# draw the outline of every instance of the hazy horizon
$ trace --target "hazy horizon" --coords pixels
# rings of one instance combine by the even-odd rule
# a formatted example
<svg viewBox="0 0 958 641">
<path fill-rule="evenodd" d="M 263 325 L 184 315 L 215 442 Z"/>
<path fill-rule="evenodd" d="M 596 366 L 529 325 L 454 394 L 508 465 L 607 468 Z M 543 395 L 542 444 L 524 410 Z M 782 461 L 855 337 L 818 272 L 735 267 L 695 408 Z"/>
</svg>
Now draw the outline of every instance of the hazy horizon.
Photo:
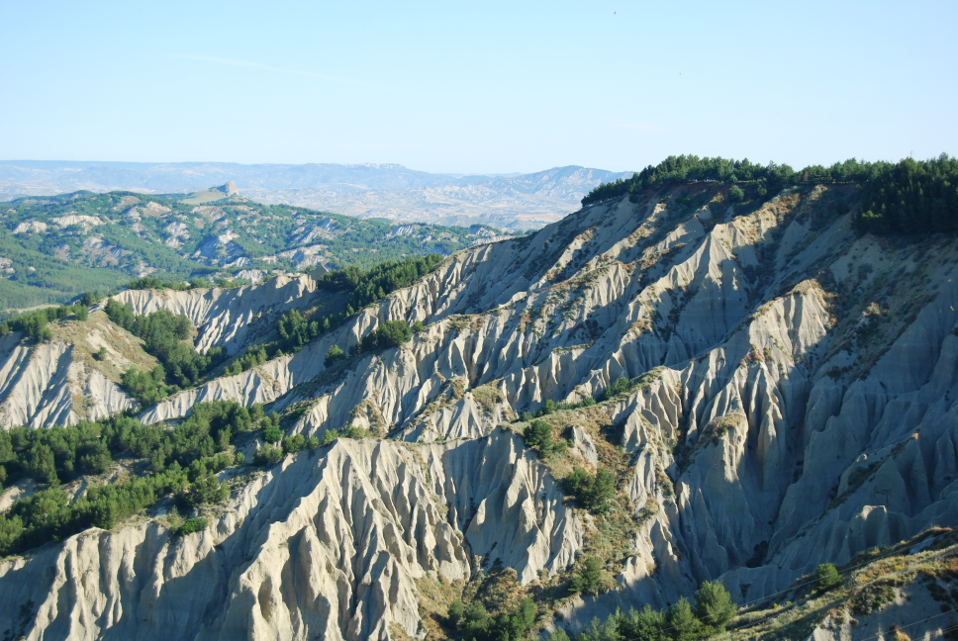
<svg viewBox="0 0 958 641">
<path fill-rule="evenodd" d="M 134 5 L 109 0 L 91 7 L 57 0 L 43 3 L 8 3 L 0 9 L 0 54 L 7 63 L 0 93 L 0 156 L 16 159 L 110 162 L 231 162 L 245 164 L 397 164 L 420 171 L 457 174 L 515 174 L 571 165 L 618 171 L 633 171 L 675 154 L 717 155 L 793 165 L 828 164 L 851 157 L 876 161 L 958 152 L 958 129 L 942 125 L 953 120 L 958 90 L 950 79 L 958 57 L 950 42 L 958 5 L 928 0 L 905 4 L 887 2 L 805 3 L 801 10 L 755 2 L 658 4 L 607 2 L 515 5 L 497 1 L 474 6 L 420 1 L 402 6 L 379 1 L 348 4 L 219 2 Z"/>
<path fill-rule="evenodd" d="M 405 165 L 401 163 L 383 162 L 357 162 L 345 163 L 318 161 L 296 163 L 284 162 L 246 162 L 223 160 L 191 160 L 169 161 L 137 160 L 104 160 L 49 158 L 0 158 L 0 165 L 17 163 L 108 164 L 152 165 L 198 165 L 202 164 L 219 165 L 237 165 L 245 167 L 266 166 L 315 166 L 329 165 L 351 167 L 397 167 L 416 172 L 468 176 L 512 176 L 542 172 L 569 167 L 579 167 L 584 169 L 620 172 L 638 171 L 642 168 L 610 169 L 603 167 L 592 167 L 579 164 L 569 164 L 544 167 L 530 172 L 520 171 L 458 172 L 431 171 Z"/>
</svg>

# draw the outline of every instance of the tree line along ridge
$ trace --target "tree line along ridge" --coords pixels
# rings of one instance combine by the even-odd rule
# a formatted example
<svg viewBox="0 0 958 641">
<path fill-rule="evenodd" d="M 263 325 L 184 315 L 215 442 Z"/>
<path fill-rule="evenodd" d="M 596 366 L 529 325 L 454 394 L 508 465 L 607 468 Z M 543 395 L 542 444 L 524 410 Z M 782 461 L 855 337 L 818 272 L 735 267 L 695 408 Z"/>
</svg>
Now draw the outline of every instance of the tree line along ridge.
<svg viewBox="0 0 958 641">
<path fill-rule="evenodd" d="M 582 199 L 583 206 L 663 187 L 696 182 L 716 182 L 731 185 L 728 195 L 731 201 L 763 200 L 790 186 L 829 184 L 853 184 L 861 186 L 861 203 L 855 216 L 856 227 L 862 232 L 881 234 L 921 234 L 958 231 L 958 160 L 943 154 L 934 159 L 919 161 L 907 158 L 895 163 L 881 161 L 868 162 L 851 159 L 829 166 L 814 165 L 796 170 L 785 164 L 760 165 L 749 161 L 690 155 L 670 156 L 657 165 L 651 165 L 629 178 L 599 185 Z"/>
</svg>

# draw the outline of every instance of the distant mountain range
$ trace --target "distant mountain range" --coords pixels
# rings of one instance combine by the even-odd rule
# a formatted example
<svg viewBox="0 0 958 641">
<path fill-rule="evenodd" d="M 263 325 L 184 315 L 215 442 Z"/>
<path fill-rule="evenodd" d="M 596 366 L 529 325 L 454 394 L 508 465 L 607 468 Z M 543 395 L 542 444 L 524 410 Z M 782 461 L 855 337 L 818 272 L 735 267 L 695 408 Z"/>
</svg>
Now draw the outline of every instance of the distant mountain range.
<svg viewBox="0 0 958 641">
<path fill-rule="evenodd" d="M 147 193 L 191 192 L 232 180 L 243 196 L 263 203 L 285 203 L 362 217 L 380 217 L 400 221 L 415 221 L 446 225 L 488 224 L 502 229 L 521 230 L 540 227 L 578 209 L 581 198 L 598 184 L 630 176 L 633 172 L 615 172 L 572 165 L 528 174 L 488 175 L 438 174 L 412 170 L 397 164 L 252 164 L 208 162 L 159 163 L 37 161 L 0 161 L 0 200 L 87 190 L 97 192 L 125 190 Z"/>
</svg>

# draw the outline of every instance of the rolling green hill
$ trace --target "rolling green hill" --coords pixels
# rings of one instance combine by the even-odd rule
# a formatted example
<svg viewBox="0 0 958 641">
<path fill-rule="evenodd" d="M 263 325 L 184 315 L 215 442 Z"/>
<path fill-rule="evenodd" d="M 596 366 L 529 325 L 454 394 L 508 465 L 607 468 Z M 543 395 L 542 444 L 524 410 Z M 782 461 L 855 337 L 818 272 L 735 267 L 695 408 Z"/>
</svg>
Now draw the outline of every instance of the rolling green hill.
<svg viewBox="0 0 958 641">
<path fill-rule="evenodd" d="M 126 192 L 94 193 L 78 192 L 54 197 L 31 197 L 0 204 L 0 309 L 19 308 L 66 301 L 84 291 L 107 291 L 142 275 L 172 278 L 223 276 L 257 279 L 271 272 L 323 267 L 363 266 L 405 256 L 438 253 L 446 255 L 482 240 L 495 238 L 499 232 L 486 227 L 457 228 L 423 224 L 396 224 L 380 219 L 360 219 L 284 205 L 265 205 L 224 193 L 216 202 L 183 195 L 148 196 Z"/>
</svg>

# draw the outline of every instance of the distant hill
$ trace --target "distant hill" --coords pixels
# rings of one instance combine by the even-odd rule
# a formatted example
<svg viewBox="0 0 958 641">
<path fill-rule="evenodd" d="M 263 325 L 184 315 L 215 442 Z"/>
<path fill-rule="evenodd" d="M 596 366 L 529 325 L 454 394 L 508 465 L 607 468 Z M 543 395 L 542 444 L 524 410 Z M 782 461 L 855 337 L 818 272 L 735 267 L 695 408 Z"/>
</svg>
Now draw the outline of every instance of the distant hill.
<svg viewBox="0 0 958 641">
<path fill-rule="evenodd" d="M 501 237 L 499 232 L 487 227 L 457 228 L 415 223 L 399 224 L 380 219 L 361 219 L 285 205 L 265 205 L 240 197 L 232 182 L 188 195 L 147 195 L 124 192 L 95 193 L 84 192 L 48 197 L 28 197 L 0 204 L 0 310 L 67 301 L 81 292 L 110 289 L 145 275 L 181 279 L 228 275 L 257 281 L 272 272 L 321 267 L 362 266 L 411 255 L 446 254 L 482 241 Z"/>
<path fill-rule="evenodd" d="M 632 172 L 617 172 L 573 166 L 560 167 L 529 174 L 505 175 L 437 174 L 412 170 L 396 164 L 303 164 L 299 165 L 215 163 L 151 163 L 35 161 L 0 161 L 0 199 L 64 193 L 80 190 L 99 192 L 122 190 L 149 193 L 193 192 L 232 180 L 243 195 L 260 202 L 292 204 L 356 216 L 451 225 L 485 224 L 504 229 L 524 230 L 540 227 L 578 209 L 581 198 L 601 183 L 632 176 Z"/>
</svg>

